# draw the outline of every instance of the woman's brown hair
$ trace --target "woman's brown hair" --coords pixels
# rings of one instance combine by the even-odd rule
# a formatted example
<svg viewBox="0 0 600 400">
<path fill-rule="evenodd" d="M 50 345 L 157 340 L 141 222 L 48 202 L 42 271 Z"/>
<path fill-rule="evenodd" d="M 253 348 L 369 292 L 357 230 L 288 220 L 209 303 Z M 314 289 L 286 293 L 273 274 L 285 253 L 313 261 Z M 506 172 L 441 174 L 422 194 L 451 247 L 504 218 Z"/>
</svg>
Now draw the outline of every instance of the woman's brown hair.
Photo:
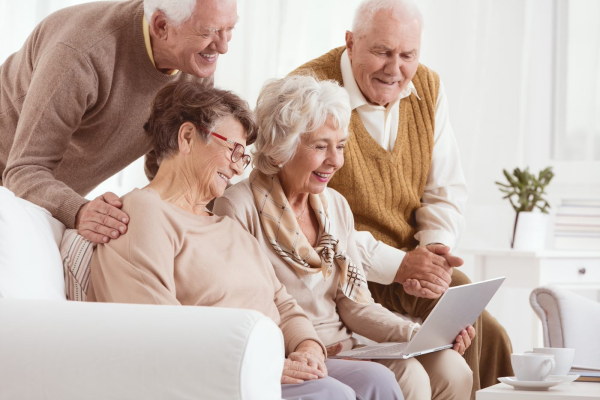
<svg viewBox="0 0 600 400">
<path fill-rule="evenodd" d="M 150 115 L 143 128 L 152 138 L 158 162 L 174 154 L 178 149 L 178 135 L 180 127 L 184 122 L 190 122 L 197 127 L 212 131 L 219 120 L 226 117 L 231 116 L 239 121 L 246 132 L 246 144 L 250 145 L 256 140 L 257 128 L 253 112 L 249 108 L 248 103 L 232 92 L 212 87 L 207 87 L 198 82 L 178 82 L 166 85 L 158 92 L 153 101 Z M 197 134 L 206 141 L 210 140 L 210 134 L 200 129 Z"/>
</svg>

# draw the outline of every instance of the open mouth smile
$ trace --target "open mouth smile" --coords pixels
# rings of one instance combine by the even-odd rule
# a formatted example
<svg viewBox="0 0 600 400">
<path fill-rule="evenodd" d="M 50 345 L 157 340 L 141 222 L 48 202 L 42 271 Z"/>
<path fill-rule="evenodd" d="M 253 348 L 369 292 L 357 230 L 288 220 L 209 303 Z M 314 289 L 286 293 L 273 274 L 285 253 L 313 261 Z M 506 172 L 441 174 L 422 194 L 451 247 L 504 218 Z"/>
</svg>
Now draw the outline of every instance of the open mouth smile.
<svg viewBox="0 0 600 400">
<path fill-rule="evenodd" d="M 217 54 L 199 53 L 198 53 L 201 58 L 206 61 L 210 63 L 215 62 L 217 59 Z"/>
<path fill-rule="evenodd" d="M 322 182 L 326 182 L 330 179 L 333 174 L 334 173 L 324 173 L 313 171 L 312 173 L 315 178 L 319 181 Z"/>
<path fill-rule="evenodd" d="M 399 83 L 396 81 L 387 81 L 377 78 L 373 78 L 379 83 L 388 86 L 393 86 L 397 84 Z"/>
<path fill-rule="evenodd" d="M 219 176 L 220 177 L 226 182 L 228 182 L 230 178 L 223 174 L 224 173 L 217 172 L 217 173 Z"/>
</svg>

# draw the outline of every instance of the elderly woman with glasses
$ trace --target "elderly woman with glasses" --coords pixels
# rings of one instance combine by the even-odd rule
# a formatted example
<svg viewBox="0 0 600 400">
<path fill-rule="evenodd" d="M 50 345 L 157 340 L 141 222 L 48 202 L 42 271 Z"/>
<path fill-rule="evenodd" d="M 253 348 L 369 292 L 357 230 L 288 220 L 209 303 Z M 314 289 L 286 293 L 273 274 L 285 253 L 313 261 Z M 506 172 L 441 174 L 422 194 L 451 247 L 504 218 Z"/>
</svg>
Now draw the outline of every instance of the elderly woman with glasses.
<svg viewBox="0 0 600 400">
<path fill-rule="evenodd" d="M 344 383 L 367 380 L 370 393 L 366 398 L 402 398 L 392 374 L 384 368 L 372 368 L 366 364 L 337 374 L 329 374 L 325 365 L 325 349 L 308 318 L 277 278 L 268 259 L 256 239 L 230 218 L 214 215 L 206 209 L 207 203 L 224 193 L 229 179 L 240 174 L 250 162 L 250 156 L 245 154 L 245 146 L 253 142 L 256 136 L 255 120 L 246 103 L 233 93 L 190 82 L 166 85 L 156 96 L 149 119 L 144 128 L 152 138 L 160 169 L 153 181 L 143 189 L 136 189 L 123 197 L 123 209 L 130 217 L 128 233 L 97 248 L 92 260 L 88 301 L 231 307 L 257 310 L 269 317 L 283 330 L 286 357 L 281 381 L 283 396 L 287 399 L 355 399 L 355 392 Z"/>
<path fill-rule="evenodd" d="M 353 215 L 344 197 L 326 185 L 344 162 L 344 147 L 347 141 L 351 111 L 347 93 L 333 81 L 318 81 L 308 76 L 292 76 L 266 84 L 261 91 L 256 108 L 259 129 L 253 152 L 255 168 L 249 178 L 228 189 L 222 197 L 216 200 L 213 211 L 218 215 L 225 215 L 235 219 L 256 238 L 270 259 L 277 276 L 310 318 L 320 338 L 332 354 L 358 346 L 352 331 L 378 342 L 404 342 L 409 340 L 420 326 L 403 320 L 373 301 L 367 285 L 365 273 L 374 254 L 362 256 L 356 244 Z M 473 374 L 461 355 L 470 344 L 475 331 L 470 327 L 458 335 L 454 350 L 445 350 L 406 360 L 378 360 L 393 372 L 406 399 L 469 399 Z"/>
</svg>

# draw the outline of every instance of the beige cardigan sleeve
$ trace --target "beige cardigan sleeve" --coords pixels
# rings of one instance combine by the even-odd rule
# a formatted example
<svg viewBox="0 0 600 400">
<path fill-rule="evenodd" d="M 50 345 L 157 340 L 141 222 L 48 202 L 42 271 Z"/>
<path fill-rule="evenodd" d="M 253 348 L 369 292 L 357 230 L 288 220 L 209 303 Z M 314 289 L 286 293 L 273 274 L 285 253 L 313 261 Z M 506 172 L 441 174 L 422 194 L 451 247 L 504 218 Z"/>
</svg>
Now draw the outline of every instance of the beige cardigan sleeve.
<svg viewBox="0 0 600 400">
<path fill-rule="evenodd" d="M 91 272 L 92 300 L 104 302 L 181 305 L 175 296 L 174 263 L 173 245 L 169 233 L 156 218 L 143 217 L 139 212 L 143 208 L 130 198 L 124 198 L 123 211 L 131 216 L 127 233 L 119 238 L 108 243 L 99 245 L 92 259 Z"/>
<path fill-rule="evenodd" d="M 269 274 L 273 282 L 275 289 L 275 293 L 274 300 L 279 312 L 281 320 L 279 326 L 283 333 L 286 350 L 286 356 L 295 350 L 300 343 L 305 340 L 312 340 L 318 343 L 322 347 L 324 356 L 326 353 L 326 349 L 315 330 L 311 322 L 297 302 L 287 291 L 284 285 L 280 282 L 268 257 L 263 252 L 263 258 L 269 270 Z M 216 215 L 229 217 L 240 223 L 243 228 L 254 236 L 257 231 L 254 227 L 254 224 L 261 224 L 253 204 L 244 204 L 240 211 L 228 198 L 221 197 L 216 199 L 213 211 Z"/>
<path fill-rule="evenodd" d="M 406 321 L 391 312 L 376 302 L 369 305 L 363 305 L 355 302 L 346 297 L 339 288 L 336 298 L 336 302 L 340 316 L 347 328 L 356 333 L 379 343 L 386 342 L 404 342 L 408 341 L 412 338 L 419 328 L 419 324 Z"/>
<path fill-rule="evenodd" d="M 360 304 L 350 300 L 339 288 L 335 296 L 339 315 L 346 326 L 352 331 L 377 342 L 409 342 L 421 325 L 404 320 L 387 309 L 377 303 L 366 305 Z M 338 208 L 337 215 L 343 220 L 337 222 L 345 226 L 347 248 L 347 252 L 358 258 L 360 253 L 357 247 L 355 235 L 353 215 L 347 202 L 342 196 L 338 194 L 332 205 Z M 352 260 L 357 263 L 363 260 Z"/>
<path fill-rule="evenodd" d="M 312 340 L 320 345 L 325 356 L 327 354 L 325 346 L 319 338 L 311 322 L 297 302 L 287 291 L 284 285 L 278 279 L 267 257 L 264 257 L 269 266 L 271 279 L 275 288 L 274 301 L 278 309 L 281 319 L 279 326 L 282 331 L 284 337 L 286 358 L 289 353 L 294 352 L 300 343 L 306 340 Z"/>
</svg>

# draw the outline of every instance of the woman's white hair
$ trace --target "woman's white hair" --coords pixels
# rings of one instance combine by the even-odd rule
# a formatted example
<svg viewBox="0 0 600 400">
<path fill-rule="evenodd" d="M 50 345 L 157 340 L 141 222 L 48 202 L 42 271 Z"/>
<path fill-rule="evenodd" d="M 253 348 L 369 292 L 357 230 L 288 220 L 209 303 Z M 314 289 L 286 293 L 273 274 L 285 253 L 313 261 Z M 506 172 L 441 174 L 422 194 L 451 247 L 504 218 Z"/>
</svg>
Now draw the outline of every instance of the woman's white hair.
<svg viewBox="0 0 600 400">
<path fill-rule="evenodd" d="M 403 18 L 407 20 L 418 20 L 422 31 L 424 22 L 422 14 L 416 5 L 410 0 L 365 0 L 360 3 L 355 13 L 351 31 L 356 35 L 361 36 L 367 32 L 372 26 L 372 21 L 374 16 L 378 11 L 383 10 L 391 12 L 400 12 Z"/>
<path fill-rule="evenodd" d="M 323 126 L 326 122 L 328 117 L 332 117 L 335 127 L 347 132 L 351 114 L 351 110 L 348 93 L 337 82 L 328 80 L 318 81 L 313 77 L 305 75 L 298 75 L 269 81 L 262 88 L 257 101 L 256 114 L 258 126 L 258 134 L 252 153 L 255 167 L 265 174 L 270 175 L 278 173 L 280 169 L 279 165 L 287 163 L 295 154 L 302 135 L 313 132 Z"/>
<path fill-rule="evenodd" d="M 188 20 L 192 15 L 196 4 L 196 0 L 143 0 L 144 14 L 149 24 L 155 11 L 162 11 L 170 22 L 176 26 Z"/>
</svg>

